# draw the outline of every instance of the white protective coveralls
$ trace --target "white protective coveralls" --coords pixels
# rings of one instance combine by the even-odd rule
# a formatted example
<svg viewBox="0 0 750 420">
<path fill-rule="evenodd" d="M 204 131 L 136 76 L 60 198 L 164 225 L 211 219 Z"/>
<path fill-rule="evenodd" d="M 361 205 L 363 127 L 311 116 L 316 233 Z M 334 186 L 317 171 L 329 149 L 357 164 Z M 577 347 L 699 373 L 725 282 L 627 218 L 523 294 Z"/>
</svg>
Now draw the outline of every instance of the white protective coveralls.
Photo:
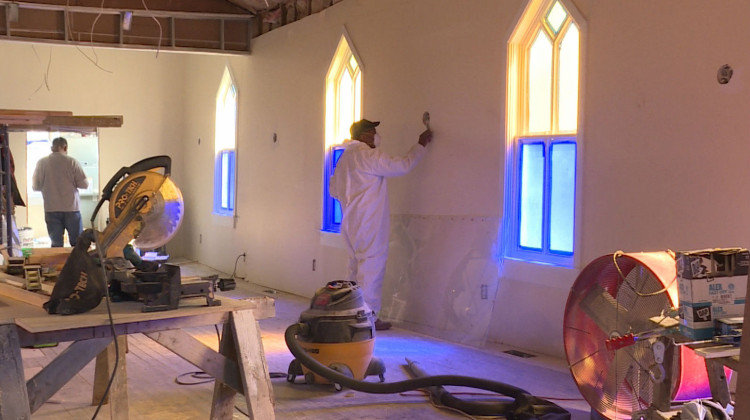
<svg viewBox="0 0 750 420">
<path fill-rule="evenodd" d="M 426 155 L 426 148 L 419 144 L 414 145 L 406 155 L 394 157 L 357 140 L 349 140 L 344 143 L 345 149 L 338 162 L 334 174 L 331 178 L 329 188 L 330 195 L 339 200 L 342 206 L 342 216 L 341 233 L 348 247 L 349 259 L 347 281 L 355 281 L 362 289 L 365 301 L 373 312 L 377 315 L 381 309 L 382 293 L 382 285 L 386 266 L 390 229 L 390 215 L 386 177 L 405 175 Z"/>
</svg>

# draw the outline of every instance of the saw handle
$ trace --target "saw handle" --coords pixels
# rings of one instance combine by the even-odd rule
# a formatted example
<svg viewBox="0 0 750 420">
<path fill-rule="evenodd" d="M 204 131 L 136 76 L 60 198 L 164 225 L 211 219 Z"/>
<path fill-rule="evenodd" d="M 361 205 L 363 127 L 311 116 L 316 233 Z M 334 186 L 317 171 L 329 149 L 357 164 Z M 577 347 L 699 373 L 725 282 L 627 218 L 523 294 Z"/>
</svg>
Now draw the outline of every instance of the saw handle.
<svg viewBox="0 0 750 420">
<path fill-rule="evenodd" d="M 147 158 L 137 162 L 131 166 L 121 168 L 110 180 L 102 191 L 102 200 L 109 200 L 116 184 L 125 176 L 133 173 L 146 171 L 157 168 L 164 168 L 164 174 L 168 177 L 171 173 L 171 158 L 166 155 L 160 155 Z"/>
</svg>

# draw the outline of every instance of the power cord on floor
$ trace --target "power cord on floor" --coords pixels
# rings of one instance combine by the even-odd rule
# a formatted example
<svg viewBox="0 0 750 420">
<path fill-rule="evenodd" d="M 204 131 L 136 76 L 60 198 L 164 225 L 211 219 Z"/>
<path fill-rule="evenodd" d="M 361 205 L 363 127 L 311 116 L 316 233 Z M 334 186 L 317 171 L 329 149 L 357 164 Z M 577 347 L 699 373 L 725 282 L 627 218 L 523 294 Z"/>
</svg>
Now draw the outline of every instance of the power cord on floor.
<svg viewBox="0 0 750 420">
<path fill-rule="evenodd" d="M 215 378 L 203 371 L 195 371 L 191 372 L 187 372 L 179 375 L 174 379 L 175 384 L 188 386 L 193 385 L 198 385 L 208 383 L 215 381 Z M 270 378 L 286 378 L 287 374 L 282 372 L 270 372 L 269 374 Z M 214 327 L 217 335 L 217 341 L 220 346 L 221 340 L 221 334 L 219 330 L 219 325 L 215 323 Z M 249 418 L 251 418 L 249 414 L 236 405 L 233 407 L 241 413 Z M 186 381 L 182 379 L 186 377 L 190 377 L 195 381 Z M 240 256 L 244 256 L 243 252 Z"/>
</svg>

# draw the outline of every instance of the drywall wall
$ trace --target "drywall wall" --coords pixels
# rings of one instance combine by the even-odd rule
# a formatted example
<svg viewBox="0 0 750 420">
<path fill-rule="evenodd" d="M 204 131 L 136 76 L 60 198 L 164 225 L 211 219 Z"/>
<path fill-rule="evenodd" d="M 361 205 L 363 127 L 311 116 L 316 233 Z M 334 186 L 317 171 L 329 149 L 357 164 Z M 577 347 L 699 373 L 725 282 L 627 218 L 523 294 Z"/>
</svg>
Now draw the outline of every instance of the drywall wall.
<svg viewBox="0 0 750 420">
<path fill-rule="evenodd" d="M 383 121 L 379 129 L 386 152 L 404 153 L 421 132 L 420 116 L 430 110 L 436 138 L 423 162 L 409 174 L 389 181 L 392 213 L 391 257 L 386 275 L 384 312 L 408 327 L 450 339 L 478 343 L 489 340 L 543 353 L 562 355 L 562 317 L 570 287 L 587 262 L 616 250 L 637 251 L 749 245 L 750 229 L 743 221 L 749 205 L 746 195 L 750 94 L 747 87 L 750 30 L 745 23 L 750 4 L 703 1 L 572 1 L 587 24 L 582 61 L 580 218 L 576 267 L 566 269 L 492 257 L 502 253 L 504 164 L 506 41 L 527 1 L 345 0 L 328 9 L 255 39 L 252 56 L 242 60 L 190 56 L 185 85 L 198 87 L 188 94 L 186 132 L 189 167 L 203 167 L 212 163 L 208 145 L 196 141 L 211 137 L 213 101 L 224 64 L 230 64 L 240 89 L 238 218 L 236 224 L 211 216 L 206 190 L 212 186 L 205 173 L 193 172 L 188 181 L 191 196 L 201 196 L 201 210 L 190 216 L 188 254 L 229 271 L 241 251 L 249 255 L 239 268 L 251 281 L 310 297 L 326 281 L 344 277 L 346 257 L 337 236 L 319 233 L 323 162 L 324 77 L 344 27 L 363 62 L 364 116 Z M 734 66 L 734 77 L 728 85 L 717 84 L 716 72 L 724 63 Z M 214 85 L 197 88 L 206 80 Z"/>
<path fill-rule="evenodd" d="M 185 56 L 136 51 L 81 48 L 23 43 L 0 42 L 0 52 L 5 64 L 0 67 L 0 108 L 6 109 L 70 111 L 77 115 L 122 115 L 124 120 L 122 128 L 100 128 L 100 185 L 104 185 L 122 166 L 128 166 L 145 157 L 162 154 L 169 154 L 173 160 L 173 177 L 179 186 L 185 172 L 182 153 L 183 107 L 184 88 L 181 63 Z M 19 188 L 22 192 L 26 191 L 25 139 L 23 135 L 13 134 L 12 142 Z M 26 222 L 24 208 L 18 207 L 16 219 L 22 227 Z M 181 241 L 174 241 L 169 247 L 171 252 L 182 255 Z"/>
<path fill-rule="evenodd" d="M 123 114 L 123 128 L 101 130 L 102 177 L 147 155 L 166 153 L 174 157 L 174 178 L 185 194 L 186 220 L 170 249 L 230 273 L 240 253 L 248 254 L 237 262 L 237 274 L 262 285 L 310 297 L 325 282 L 345 276 L 346 254 L 337 236 L 320 232 L 323 161 L 324 78 L 344 27 L 363 62 L 364 116 L 382 121 L 383 148 L 393 154 L 403 153 L 417 140 L 423 110 L 431 111 L 435 139 L 425 159 L 410 174 L 389 181 L 393 217 L 390 258 L 385 284 L 384 312 L 407 327 L 456 341 L 503 343 L 534 352 L 562 355 L 562 318 L 569 290 L 583 266 L 596 257 L 616 251 L 684 250 L 709 247 L 749 246 L 750 229 L 744 221 L 749 204 L 746 192 L 750 97 L 748 82 L 750 28 L 745 23 L 750 3 L 667 0 L 573 1 L 587 22 L 582 70 L 580 226 L 577 265 L 570 269 L 501 259 L 504 185 L 506 41 L 526 0 L 456 2 L 444 0 L 345 0 L 323 11 L 254 39 L 251 57 L 173 55 L 97 49 L 99 70 L 76 48 L 0 43 L 0 51 L 10 64 L 0 68 L 1 108 L 70 110 L 78 114 Z M 214 112 L 217 90 L 225 65 L 230 67 L 239 89 L 237 218 L 212 216 Z M 717 84 L 716 71 L 724 64 L 732 65 L 735 75 L 728 85 Z"/>
<path fill-rule="evenodd" d="M 191 57 L 185 73 L 190 86 L 201 80 L 213 80 L 213 87 L 192 92 L 187 130 L 189 166 L 210 165 L 212 144 L 197 143 L 197 139 L 212 135 L 212 123 L 204 117 L 210 114 L 223 67 L 229 64 L 238 84 L 240 117 L 238 135 L 239 185 L 236 224 L 209 214 L 210 202 L 202 202 L 203 209 L 191 221 L 191 231 L 190 255 L 210 265 L 232 268 L 237 255 L 247 250 L 247 263 L 238 265 L 252 281 L 309 297 L 328 281 L 345 277 L 346 255 L 335 235 L 320 234 L 324 139 L 324 78 L 341 35 L 347 31 L 363 63 L 364 117 L 383 121 L 379 127 L 385 151 L 395 154 L 405 153 L 424 128 L 420 119 L 425 110 L 431 111 L 435 139 L 426 158 L 410 175 L 390 180 L 393 217 L 436 216 L 437 220 L 454 215 L 470 224 L 468 216 L 493 218 L 496 231 L 501 206 L 503 142 L 504 36 L 521 2 L 478 2 L 457 7 L 452 3 L 346 1 L 254 40 L 252 55 L 244 62 L 216 57 Z M 194 193 L 208 189 L 212 181 L 196 177 L 190 184 Z M 477 43 L 477 29 L 483 34 L 495 34 L 496 42 Z M 473 20 L 473 28 L 464 23 Z M 222 232 L 216 236 L 205 232 Z"/>
</svg>

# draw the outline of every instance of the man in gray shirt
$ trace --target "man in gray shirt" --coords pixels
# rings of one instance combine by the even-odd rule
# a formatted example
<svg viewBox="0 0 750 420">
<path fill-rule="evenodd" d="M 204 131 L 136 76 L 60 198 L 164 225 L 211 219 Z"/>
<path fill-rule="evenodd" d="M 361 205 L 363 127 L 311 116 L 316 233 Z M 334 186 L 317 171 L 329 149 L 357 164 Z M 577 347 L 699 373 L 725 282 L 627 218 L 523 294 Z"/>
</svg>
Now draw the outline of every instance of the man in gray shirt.
<svg viewBox="0 0 750 420">
<path fill-rule="evenodd" d="M 63 247 L 63 232 L 67 230 L 70 245 L 74 247 L 83 226 L 81 219 L 78 188 L 84 189 L 88 187 L 88 181 L 82 168 L 77 160 L 67 155 L 68 144 L 65 138 L 59 137 L 54 139 L 51 147 L 52 153 L 38 161 L 32 179 L 32 190 L 41 191 L 44 203 L 45 220 L 52 247 Z"/>
</svg>

